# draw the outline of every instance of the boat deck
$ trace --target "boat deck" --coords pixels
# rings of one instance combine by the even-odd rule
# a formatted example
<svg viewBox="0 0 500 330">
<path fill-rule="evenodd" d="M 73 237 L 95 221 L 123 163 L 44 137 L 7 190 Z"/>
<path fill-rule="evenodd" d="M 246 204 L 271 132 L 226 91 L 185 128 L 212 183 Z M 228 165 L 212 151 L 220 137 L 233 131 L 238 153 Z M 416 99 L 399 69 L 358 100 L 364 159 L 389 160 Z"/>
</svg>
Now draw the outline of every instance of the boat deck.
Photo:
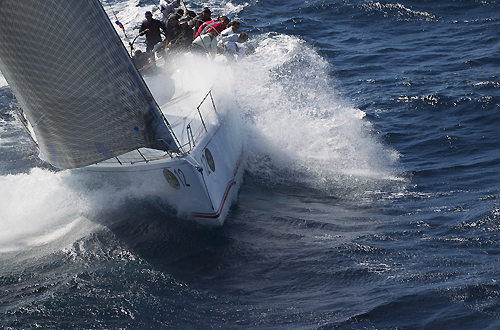
<svg viewBox="0 0 500 330">
<path fill-rule="evenodd" d="M 160 75 L 144 78 L 149 88 L 167 121 L 171 130 L 174 134 L 183 153 L 188 152 L 195 147 L 197 143 L 206 131 L 205 126 L 215 124 L 218 120 L 218 115 L 215 108 L 211 94 L 206 90 L 202 91 L 194 90 L 187 90 L 182 87 L 182 83 L 175 83 L 175 74 L 170 77 L 166 75 Z M 114 164 L 130 164 L 141 163 L 164 159 L 177 157 L 179 154 L 153 149 L 145 148 L 141 148 L 104 161 L 97 164 L 107 165 Z"/>
</svg>

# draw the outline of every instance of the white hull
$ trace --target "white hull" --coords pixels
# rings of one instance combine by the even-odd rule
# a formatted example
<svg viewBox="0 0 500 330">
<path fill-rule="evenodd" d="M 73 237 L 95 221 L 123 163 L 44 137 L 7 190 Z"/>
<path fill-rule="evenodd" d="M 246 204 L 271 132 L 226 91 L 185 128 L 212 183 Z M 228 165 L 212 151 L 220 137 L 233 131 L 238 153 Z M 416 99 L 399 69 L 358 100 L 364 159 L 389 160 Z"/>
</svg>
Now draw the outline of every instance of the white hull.
<svg viewBox="0 0 500 330">
<path fill-rule="evenodd" d="M 218 111 L 211 90 L 220 75 L 210 73 L 209 68 L 217 68 L 217 64 L 203 56 L 188 54 L 168 54 L 152 68 L 154 76 L 144 77 L 139 74 L 122 44 L 117 41 L 118 36 L 99 1 L 39 1 L 42 10 L 15 0 L 1 0 L 0 15 L 3 21 L 13 20 L 13 15 L 21 10 L 30 17 L 35 17 L 41 29 L 36 39 L 26 38 L 29 26 L 14 27 L 15 24 L 0 24 L 0 66 L 25 112 L 20 111 L 20 119 L 35 143 L 39 146 L 41 158 L 61 169 L 83 168 L 87 170 L 117 176 L 134 176 L 138 184 L 155 190 L 182 213 L 203 224 L 219 226 L 223 224 L 229 208 L 236 196 L 238 182 L 242 174 L 242 142 L 230 111 Z M 68 29 L 74 37 L 69 40 L 73 53 L 54 51 L 54 40 L 67 39 Z M 57 21 L 59 28 L 54 28 L 53 20 L 61 15 L 67 19 Z M 221 88 L 221 78 L 217 86 Z M 26 52 L 29 47 L 34 51 Z"/>
<path fill-rule="evenodd" d="M 241 137 L 232 117 L 230 113 L 223 118 L 207 126 L 206 131 L 191 150 L 181 157 L 168 157 L 156 160 L 132 162 L 105 162 L 85 167 L 86 171 L 105 173 L 112 175 L 130 175 L 139 182 L 145 182 L 172 206 L 178 210 L 181 217 L 186 217 L 203 225 L 214 226 L 222 226 L 232 203 L 236 200 L 238 188 L 243 174 L 243 151 Z"/>
</svg>

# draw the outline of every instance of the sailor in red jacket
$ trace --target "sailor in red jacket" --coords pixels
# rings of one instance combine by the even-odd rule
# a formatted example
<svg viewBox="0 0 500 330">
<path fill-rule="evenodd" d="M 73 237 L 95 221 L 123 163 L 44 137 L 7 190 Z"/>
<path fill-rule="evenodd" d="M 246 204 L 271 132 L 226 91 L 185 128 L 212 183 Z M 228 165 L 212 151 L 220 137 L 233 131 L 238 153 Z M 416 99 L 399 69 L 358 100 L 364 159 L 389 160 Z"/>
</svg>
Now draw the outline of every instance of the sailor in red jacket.
<svg viewBox="0 0 500 330">
<path fill-rule="evenodd" d="M 201 25 L 194 37 L 195 39 L 199 36 L 210 32 L 215 34 L 215 36 L 218 36 L 227 26 L 230 22 L 229 19 L 225 16 L 221 16 L 216 20 L 208 21 Z"/>
<path fill-rule="evenodd" d="M 207 33 L 215 33 L 216 36 L 219 36 L 223 30 L 225 30 L 230 23 L 229 19 L 225 16 L 221 16 L 219 19 L 219 22 L 218 22 L 210 27 L 207 31 Z"/>
</svg>

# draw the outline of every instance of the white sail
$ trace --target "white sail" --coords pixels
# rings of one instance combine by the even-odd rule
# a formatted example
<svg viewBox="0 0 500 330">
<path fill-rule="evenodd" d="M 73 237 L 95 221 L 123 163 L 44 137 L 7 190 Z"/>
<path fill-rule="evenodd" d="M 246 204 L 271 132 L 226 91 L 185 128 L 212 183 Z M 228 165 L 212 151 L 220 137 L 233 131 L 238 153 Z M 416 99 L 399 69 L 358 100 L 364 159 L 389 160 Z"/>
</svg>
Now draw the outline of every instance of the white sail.
<svg viewBox="0 0 500 330">
<path fill-rule="evenodd" d="M 107 159 L 141 147 L 176 151 L 177 147 L 157 105 L 136 69 L 98 0 L 0 0 L 0 70 L 11 87 L 33 128 L 39 145 L 47 161 L 60 168 L 72 168 L 81 167 Z"/>
</svg>

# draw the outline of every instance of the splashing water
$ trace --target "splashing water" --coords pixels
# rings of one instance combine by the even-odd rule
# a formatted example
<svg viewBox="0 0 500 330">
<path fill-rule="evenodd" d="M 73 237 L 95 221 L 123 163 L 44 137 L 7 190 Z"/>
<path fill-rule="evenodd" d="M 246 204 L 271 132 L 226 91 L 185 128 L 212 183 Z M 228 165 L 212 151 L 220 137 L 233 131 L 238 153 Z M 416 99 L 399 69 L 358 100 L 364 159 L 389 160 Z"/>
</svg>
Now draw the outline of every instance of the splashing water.
<svg viewBox="0 0 500 330">
<path fill-rule="evenodd" d="M 235 67 L 237 80 L 234 84 L 248 124 L 249 135 L 247 149 L 250 154 L 247 168 L 250 172 L 271 177 L 280 177 L 279 172 L 293 171 L 297 175 L 303 174 L 305 181 L 313 186 L 324 185 L 327 189 L 333 185 L 359 185 L 360 181 L 387 180 L 394 180 L 393 166 L 397 164 L 398 154 L 381 143 L 377 138 L 370 123 L 366 120 L 363 112 L 351 106 L 339 92 L 334 80 L 328 74 L 330 68 L 324 59 L 297 37 L 281 35 L 264 35 L 259 38 L 255 54 L 239 62 Z"/>
<path fill-rule="evenodd" d="M 72 183 L 70 172 L 61 172 L 57 173 L 35 168 L 28 174 L 9 175 L 0 177 L 0 185 L 2 189 L 0 193 L 0 214 L 1 224 L 3 228 L 0 232 L 0 252 L 14 251 L 42 245 L 58 239 L 72 231 L 77 237 L 82 233 L 74 227 L 83 225 L 90 229 L 95 226 L 88 224 L 85 217 L 91 207 L 85 195 L 71 187 Z"/>
</svg>

